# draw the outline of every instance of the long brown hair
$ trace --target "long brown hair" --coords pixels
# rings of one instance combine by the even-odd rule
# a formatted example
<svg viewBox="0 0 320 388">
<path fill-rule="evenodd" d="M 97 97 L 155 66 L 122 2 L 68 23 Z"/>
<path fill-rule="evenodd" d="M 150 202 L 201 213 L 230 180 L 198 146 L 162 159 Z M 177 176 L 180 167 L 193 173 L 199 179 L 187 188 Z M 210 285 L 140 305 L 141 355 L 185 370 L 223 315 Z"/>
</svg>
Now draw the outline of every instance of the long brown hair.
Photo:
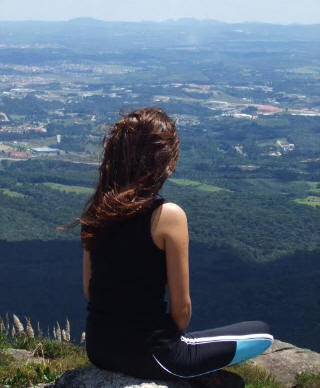
<svg viewBox="0 0 320 388">
<path fill-rule="evenodd" d="M 81 236 L 82 246 L 89 250 L 93 250 L 100 231 L 108 227 L 114 222 L 121 221 L 151 208 L 164 182 L 174 170 L 178 159 L 180 142 L 174 122 L 160 107 L 147 107 L 135 110 L 122 118 L 106 131 L 102 143 L 104 151 L 102 161 L 99 168 L 99 178 L 95 193 L 88 199 L 81 216 L 76 222 L 67 226 L 60 226 L 59 229 L 67 229 L 81 223 Z"/>
</svg>

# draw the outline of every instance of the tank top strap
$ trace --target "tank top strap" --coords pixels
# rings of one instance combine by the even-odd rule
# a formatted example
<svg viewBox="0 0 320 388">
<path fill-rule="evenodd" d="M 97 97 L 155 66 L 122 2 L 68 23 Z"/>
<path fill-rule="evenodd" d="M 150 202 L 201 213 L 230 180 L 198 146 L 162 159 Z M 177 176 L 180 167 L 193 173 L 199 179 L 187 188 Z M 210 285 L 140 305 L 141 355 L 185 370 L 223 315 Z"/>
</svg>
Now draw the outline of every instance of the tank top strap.
<svg viewBox="0 0 320 388">
<path fill-rule="evenodd" d="M 148 215 L 149 225 L 150 223 L 150 219 L 153 213 L 153 211 L 167 201 L 166 200 L 166 199 L 160 196 L 158 196 L 155 200 L 153 204 L 149 210 Z"/>
<path fill-rule="evenodd" d="M 155 200 L 154 203 L 153 210 L 164 203 L 168 201 L 163 197 L 159 195 Z"/>
<path fill-rule="evenodd" d="M 141 214 L 149 215 L 152 214 L 152 213 L 155 209 L 163 204 L 163 203 L 167 202 L 165 198 L 161 196 L 158 195 L 154 200 L 151 206 Z"/>
</svg>

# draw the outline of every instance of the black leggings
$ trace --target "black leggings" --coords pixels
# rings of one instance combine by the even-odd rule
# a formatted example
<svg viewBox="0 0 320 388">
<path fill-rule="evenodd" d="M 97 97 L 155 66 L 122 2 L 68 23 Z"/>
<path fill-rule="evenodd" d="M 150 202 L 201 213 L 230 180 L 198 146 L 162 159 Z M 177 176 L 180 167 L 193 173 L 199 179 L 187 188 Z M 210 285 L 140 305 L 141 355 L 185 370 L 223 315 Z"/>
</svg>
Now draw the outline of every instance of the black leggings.
<svg viewBox="0 0 320 388">
<path fill-rule="evenodd" d="M 139 378 L 173 380 L 201 376 L 255 357 L 264 352 L 274 342 L 268 324 L 260 321 L 246 321 L 218 328 L 184 333 L 177 342 L 164 351 L 140 355 L 135 353 L 133 348 L 120 352 L 111 352 L 104 348 L 97 346 L 92 347 L 92 341 L 88 336 L 86 344 L 89 360 L 99 368 L 122 372 Z"/>
</svg>

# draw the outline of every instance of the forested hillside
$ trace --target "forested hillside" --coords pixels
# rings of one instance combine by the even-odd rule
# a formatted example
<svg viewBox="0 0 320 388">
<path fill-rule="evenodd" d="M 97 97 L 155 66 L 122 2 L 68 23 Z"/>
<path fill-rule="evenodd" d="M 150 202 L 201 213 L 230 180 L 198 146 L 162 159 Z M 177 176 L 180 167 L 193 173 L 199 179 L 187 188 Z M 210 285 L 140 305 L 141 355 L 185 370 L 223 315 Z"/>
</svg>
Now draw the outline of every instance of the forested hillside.
<svg viewBox="0 0 320 388">
<path fill-rule="evenodd" d="M 181 178 L 171 178 L 160 193 L 167 199 L 179 204 L 186 210 L 190 231 L 190 256 L 192 297 L 194 302 L 194 316 L 192 324 L 194 328 L 225 324 L 238 320 L 265 319 L 273 326 L 277 336 L 300 345 L 318 349 L 313 339 L 317 335 L 319 316 L 318 279 L 320 274 L 318 241 L 319 219 L 319 209 L 295 203 L 292 197 L 284 196 L 275 191 L 275 187 L 284 185 L 282 181 L 274 181 L 267 192 L 261 191 L 258 185 L 250 192 L 232 190 Z M 69 231 L 57 231 L 54 227 L 71 221 L 79 215 L 94 186 L 97 171 L 97 167 L 56 161 L 33 160 L 12 163 L 2 169 L 1 218 L 1 249 L 2 253 L 1 272 L 7 274 L 2 283 L 5 290 L 1 297 L 1 304 L 5 310 L 23 314 L 27 305 L 28 312 L 34 320 L 40 319 L 45 327 L 57 319 L 63 320 L 65 315 L 70 316 L 78 337 L 84 328 L 85 301 L 82 295 L 81 263 L 82 255 L 79 238 L 79 227 Z M 301 193 L 305 188 L 301 182 L 292 182 L 293 187 L 300 187 Z"/>
</svg>

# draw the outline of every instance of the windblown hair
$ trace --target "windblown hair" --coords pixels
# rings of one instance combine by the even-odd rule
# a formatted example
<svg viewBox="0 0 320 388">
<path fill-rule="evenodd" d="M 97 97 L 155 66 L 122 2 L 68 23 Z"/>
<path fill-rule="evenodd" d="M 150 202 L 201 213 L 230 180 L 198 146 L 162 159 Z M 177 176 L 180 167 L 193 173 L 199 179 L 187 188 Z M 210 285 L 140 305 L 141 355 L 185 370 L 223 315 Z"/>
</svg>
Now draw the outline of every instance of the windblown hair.
<svg viewBox="0 0 320 388">
<path fill-rule="evenodd" d="M 146 107 L 134 111 L 125 116 L 106 131 L 102 142 L 104 151 L 102 161 L 99 168 L 99 177 L 96 191 L 87 202 L 80 218 L 77 218 L 76 224 L 81 223 L 81 236 L 82 246 L 89 250 L 93 250 L 100 231 L 105 229 L 115 222 L 119 222 L 151 208 L 162 186 L 170 174 L 174 171 L 179 155 L 179 147 L 180 143 L 174 121 L 160 108 L 156 107 Z M 67 226 L 59 229 L 67 229 Z"/>
</svg>

